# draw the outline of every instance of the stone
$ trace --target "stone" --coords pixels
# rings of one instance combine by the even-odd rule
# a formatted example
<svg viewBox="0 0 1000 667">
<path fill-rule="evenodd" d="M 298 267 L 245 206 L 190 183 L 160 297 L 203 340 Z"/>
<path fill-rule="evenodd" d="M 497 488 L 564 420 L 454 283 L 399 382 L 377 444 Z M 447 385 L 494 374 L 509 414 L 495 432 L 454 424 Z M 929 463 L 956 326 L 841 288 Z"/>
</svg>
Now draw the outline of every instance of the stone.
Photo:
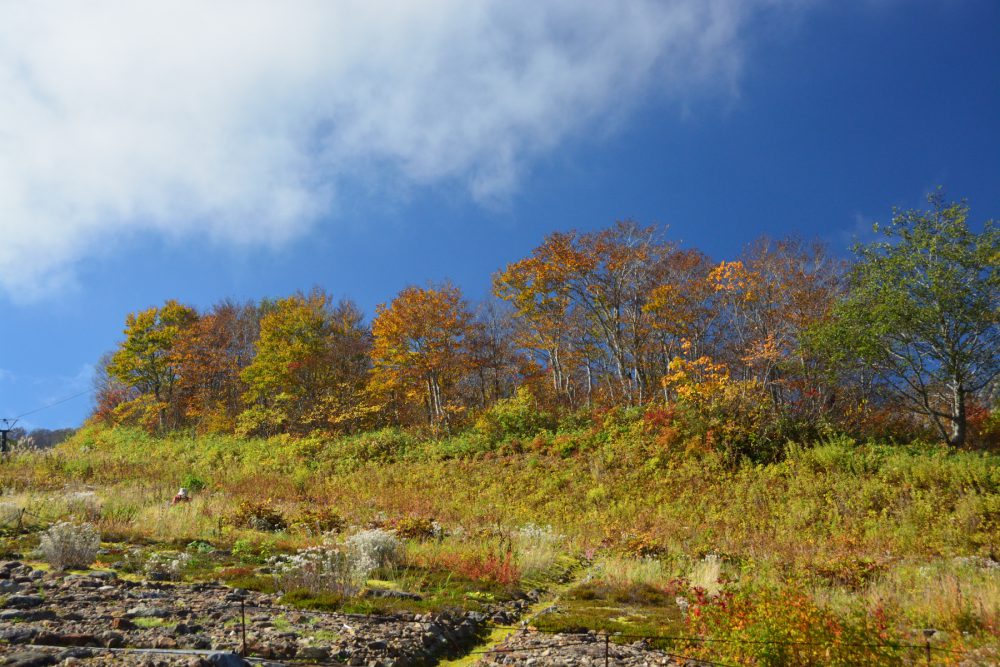
<svg viewBox="0 0 1000 667">
<path fill-rule="evenodd" d="M 214 653 L 209 656 L 208 660 L 210 664 L 216 667 L 247 667 L 251 664 L 235 653 Z"/>
<path fill-rule="evenodd" d="M 16 609 L 29 609 L 40 606 L 44 603 L 44 599 L 42 597 L 34 595 L 13 595 L 8 597 L 4 606 L 7 608 Z"/>
<path fill-rule="evenodd" d="M 60 662 L 71 658 L 78 659 L 84 659 L 92 657 L 95 653 L 91 650 L 83 647 L 72 647 L 60 652 L 57 657 Z"/>
<path fill-rule="evenodd" d="M 10 644 L 24 644 L 31 643 L 38 633 L 37 629 L 30 627 L 11 627 L 7 628 L 0 628 L 0 642 L 4 642 Z"/>
<path fill-rule="evenodd" d="M 21 592 L 23 585 L 16 582 L 0 578 L 0 595 L 13 594 Z"/>
<path fill-rule="evenodd" d="M 87 573 L 87 576 L 91 578 L 96 579 L 103 581 L 112 581 L 117 579 L 118 577 L 116 573 L 112 571 L 98 570 Z"/>
<path fill-rule="evenodd" d="M 0 612 L 0 621 L 5 622 L 12 622 L 16 621 L 29 622 L 33 622 L 49 620 L 55 620 L 59 618 L 52 610 L 25 610 L 13 609 Z"/>
<path fill-rule="evenodd" d="M 114 618 L 111 623 L 111 628 L 117 630 L 121 630 L 126 631 L 135 629 L 137 627 L 132 621 L 127 618 L 120 617 L 118 618 Z"/>
<path fill-rule="evenodd" d="M 167 618 L 172 614 L 169 610 L 159 607 L 147 606 L 141 605 L 132 608 L 127 611 L 125 615 L 132 618 L 140 617 L 145 618 Z"/>
<path fill-rule="evenodd" d="M 424 599 L 418 594 L 410 592 L 387 589 L 368 589 L 364 592 L 364 596 L 370 598 L 379 598 L 400 599 L 418 601 Z"/>
<path fill-rule="evenodd" d="M 100 646 L 100 641 L 93 634 L 77 633 L 40 632 L 34 639 L 34 643 L 45 646 L 58 646 L 62 647 L 69 646 Z"/>
<path fill-rule="evenodd" d="M 328 661 L 330 658 L 331 653 L 329 648 L 316 646 L 309 646 L 305 647 L 301 647 L 298 651 L 296 658 L 302 660 L 313 660 L 321 662 Z"/>
<path fill-rule="evenodd" d="M 14 653 L 6 657 L 0 664 L 6 667 L 45 667 L 56 664 L 58 660 L 55 656 L 38 651 L 22 651 Z"/>
</svg>

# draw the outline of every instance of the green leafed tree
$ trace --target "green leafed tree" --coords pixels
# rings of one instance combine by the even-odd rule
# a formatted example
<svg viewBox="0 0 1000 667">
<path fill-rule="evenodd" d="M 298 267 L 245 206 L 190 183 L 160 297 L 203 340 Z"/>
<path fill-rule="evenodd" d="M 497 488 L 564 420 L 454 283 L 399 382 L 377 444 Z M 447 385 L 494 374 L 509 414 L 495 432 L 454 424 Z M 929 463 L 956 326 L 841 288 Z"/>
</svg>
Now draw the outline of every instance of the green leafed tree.
<svg viewBox="0 0 1000 667">
<path fill-rule="evenodd" d="M 977 232 L 968 223 L 969 208 L 966 203 L 946 202 L 939 191 L 928 197 L 930 209 L 895 211 L 891 223 L 876 228 L 882 239 L 855 247 L 858 260 L 853 271 L 851 292 L 836 308 L 833 322 L 825 333 L 829 348 L 838 348 L 844 358 L 850 356 L 872 366 L 885 386 L 914 412 L 924 416 L 948 444 L 961 447 L 967 439 L 967 408 L 969 399 L 990 388 L 1000 375 L 1000 229 L 989 221 Z"/>
<path fill-rule="evenodd" d="M 124 340 L 113 355 L 107 367 L 107 374 L 138 395 L 129 402 L 136 410 L 120 410 L 121 415 L 128 412 L 147 425 L 162 428 L 174 426 L 168 418 L 176 384 L 179 379 L 178 362 L 175 347 L 183 332 L 199 318 L 196 310 L 169 299 L 161 308 L 153 307 L 127 316 Z"/>
<path fill-rule="evenodd" d="M 239 431 L 245 434 L 271 435 L 279 432 L 304 433 L 315 430 L 351 430 L 359 417 L 355 412 L 367 376 L 369 336 L 360 311 L 354 303 L 344 299 L 337 304 L 323 290 L 316 289 L 307 295 L 301 294 L 277 301 L 261 321 L 256 357 L 242 372 L 241 377 L 248 388 L 243 398 L 248 407 L 239 418 Z"/>
</svg>

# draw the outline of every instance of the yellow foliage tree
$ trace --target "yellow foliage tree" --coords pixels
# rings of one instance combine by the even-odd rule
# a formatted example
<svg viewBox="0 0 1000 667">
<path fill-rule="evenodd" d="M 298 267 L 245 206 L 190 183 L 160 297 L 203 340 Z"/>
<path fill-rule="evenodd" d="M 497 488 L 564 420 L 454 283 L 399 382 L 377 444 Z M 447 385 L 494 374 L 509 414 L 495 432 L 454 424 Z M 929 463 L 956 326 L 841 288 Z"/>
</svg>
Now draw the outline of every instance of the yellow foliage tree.
<svg viewBox="0 0 1000 667">
<path fill-rule="evenodd" d="M 400 394 L 408 404 L 423 400 L 428 423 L 433 426 L 448 425 L 452 414 L 457 409 L 449 394 L 467 367 L 466 339 L 469 333 L 472 316 L 459 288 L 447 283 L 439 287 L 407 287 L 388 305 L 378 305 L 372 325 L 372 390 L 379 395 Z"/>
</svg>

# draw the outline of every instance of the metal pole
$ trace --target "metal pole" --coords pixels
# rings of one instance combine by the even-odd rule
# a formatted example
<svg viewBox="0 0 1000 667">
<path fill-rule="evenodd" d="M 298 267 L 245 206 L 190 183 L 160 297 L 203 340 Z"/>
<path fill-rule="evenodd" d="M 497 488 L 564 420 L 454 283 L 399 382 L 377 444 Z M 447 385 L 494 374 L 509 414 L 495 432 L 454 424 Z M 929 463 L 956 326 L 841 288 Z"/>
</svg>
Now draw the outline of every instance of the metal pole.
<svg viewBox="0 0 1000 667">
<path fill-rule="evenodd" d="M 241 618 L 242 640 L 242 657 L 246 658 L 247 654 L 246 627 L 245 610 L 245 600 L 241 599 Z"/>
<path fill-rule="evenodd" d="M 922 630 L 925 640 L 925 654 L 927 667 L 931 667 L 931 663 L 932 659 L 930 639 L 936 634 L 936 630 L 932 628 L 926 628 Z"/>
<path fill-rule="evenodd" d="M 610 638 L 610 634 L 605 634 L 605 667 L 609 667 L 609 656 Z"/>
<path fill-rule="evenodd" d="M 16 424 L 18 422 L 18 418 L 0 418 L 0 459 L 6 458 L 9 452 L 8 441 L 8 434 Z"/>
</svg>

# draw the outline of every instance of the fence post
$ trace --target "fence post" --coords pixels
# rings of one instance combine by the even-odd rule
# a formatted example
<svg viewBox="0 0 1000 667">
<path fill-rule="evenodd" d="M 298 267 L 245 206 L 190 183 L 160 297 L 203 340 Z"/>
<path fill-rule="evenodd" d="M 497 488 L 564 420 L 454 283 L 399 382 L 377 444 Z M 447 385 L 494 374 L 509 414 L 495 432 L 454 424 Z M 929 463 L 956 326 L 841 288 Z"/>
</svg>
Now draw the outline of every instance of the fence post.
<svg viewBox="0 0 1000 667">
<path fill-rule="evenodd" d="M 932 628 L 926 628 L 922 631 L 925 639 L 925 655 L 927 667 L 931 667 L 932 657 L 932 652 L 930 640 L 936 633 L 936 630 Z"/>
<path fill-rule="evenodd" d="M 610 635 L 606 633 L 605 636 L 605 667 L 609 667 L 609 657 L 610 639 Z"/>
<path fill-rule="evenodd" d="M 241 623 L 242 645 L 242 657 L 247 657 L 246 625 L 245 612 L 245 599 L 240 599 L 241 607 Z"/>
</svg>

